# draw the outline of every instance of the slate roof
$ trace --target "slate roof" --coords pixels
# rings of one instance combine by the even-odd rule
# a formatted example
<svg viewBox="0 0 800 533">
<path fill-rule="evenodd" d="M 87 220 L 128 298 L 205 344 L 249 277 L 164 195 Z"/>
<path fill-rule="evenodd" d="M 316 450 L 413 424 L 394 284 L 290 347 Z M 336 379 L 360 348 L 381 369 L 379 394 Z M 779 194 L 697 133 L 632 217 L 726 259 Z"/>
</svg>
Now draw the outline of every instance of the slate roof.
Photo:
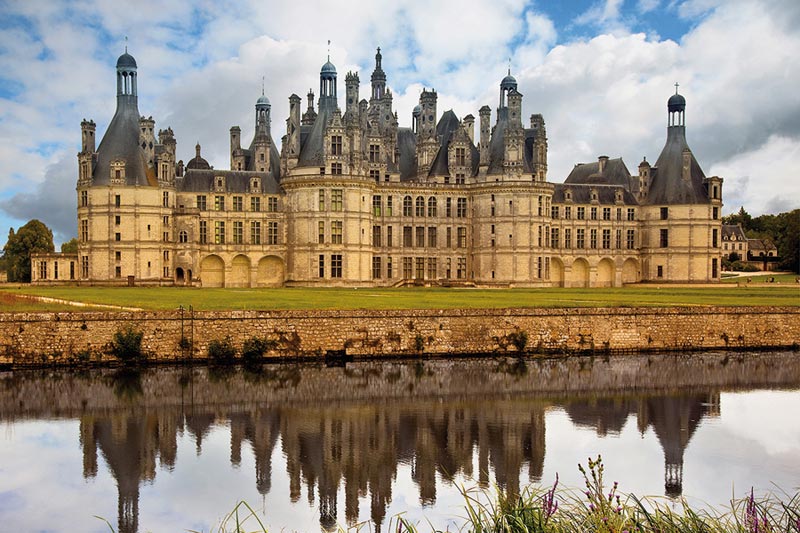
<svg viewBox="0 0 800 533">
<path fill-rule="evenodd" d="M 299 167 L 308 166 L 322 166 L 324 163 L 324 148 L 325 134 L 328 121 L 332 112 L 325 106 L 320 106 L 320 110 L 313 125 L 301 145 L 298 163 Z M 301 138 L 303 132 L 301 128 Z"/>
<path fill-rule="evenodd" d="M 398 128 L 397 143 L 399 154 L 399 172 L 401 181 L 407 181 L 415 177 L 416 173 L 416 136 L 410 128 Z"/>
<path fill-rule="evenodd" d="M 667 141 L 656 163 L 651 171 L 651 181 L 646 201 L 650 204 L 694 204 L 709 203 L 709 198 L 703 182 L 705 175 L 690 150 L 690 166 L 689 179 L 683 180 L 683 152 L 689 150 L 685 137 L 685 126 L 670 126 L 668 130 Z"/>
<path fill-rule="evenodd" d="M 622 159 L 621 158 L 607 159 L 602 173 L 599 172 L 600 168 L 599 162 L 585 163 L 577 164 L 572 170 L 566 179 L 564 183 L 575 184 L 586 184 L 615 185 L 629 188 L 631 183 L 631 175 Z"/>
<path fill-rule="evenodd" d="M 627 188 L 617 185 L 607 185 L 555 183 L 552 201 L 554 203 L 565 203 L 565 193 L 567 190 L 571 191 L 572 197 L 571 201 L 576 204 L 588 204 L 592 202 L 591 198 L 591 194 L 594 189 L 597 193 L 597 202 L 602 205 L 612 205 L 616 204 L 616 193 L 619 189 L 623 192 L 622 199 L 623 205 L 638 205 L 636 198 Z"/>
<path fill-rule="evenodd" d="M 452 110 L 448 110 L 442 116 L 437 124 L 435 135 L 440 147 L 429 171 L 429 176 L 449 176 L 449 146 L 454 134 L 461 125 L 459 120 Z M 476 175 L 478 170 L 479 156 L 479 152 L 474 144 L 470 143 L 470 147 L 472 164 L 472 175 Z"/>
<path fill-rule="evenodd" d="M 176 189 L 181 192 L 209 192 L 214 191 L 214 178 L 220 176 L 225 177 L 225 191 L 233 193 L 251 193 L 250 178 L 261 177 L 261 194 L 281 194 L 281 189 L 274 173 L 270 172 L 265 174 L 260 172 L 205 169 L 192 169 L 186 171 L 185 176 L 176 178 Z"/>
<path fill-rule="evenodd" d="M 93 173 L 93 184 L 98 185 L 109 184 L 110 178 L 111 160 L 125 160 L 125 175 L 126 185 L 156 186 L 155 173 L 153 167 L 149 168 L 143 152 L 139 146 L 139 115 L 137 97 L 133 95 L 118 95 L 116 111 L 97 149 L 97 160 Z"/>
<path fill-rule="evenodd" d="M 729 241 L 734 240 L 743 242 L 747 239 L 740 225 L 736 224 L 732 225 L 727 225 L 723 224 L 721 227 L 721 231 L 722 239 Z M 735 239 L 731 238 L 735 236 Z"/>
</svg>

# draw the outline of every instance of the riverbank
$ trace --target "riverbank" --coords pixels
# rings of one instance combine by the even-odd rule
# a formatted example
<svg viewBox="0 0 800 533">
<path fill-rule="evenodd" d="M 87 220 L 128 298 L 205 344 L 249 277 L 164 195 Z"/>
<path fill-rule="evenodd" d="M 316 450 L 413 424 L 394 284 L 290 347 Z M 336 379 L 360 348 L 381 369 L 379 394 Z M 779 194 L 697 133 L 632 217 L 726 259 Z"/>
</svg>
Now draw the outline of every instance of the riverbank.
<svg viewBox="0 0 800 533">
<path fill-rule="evenodd" d="M 240 355 L 246 341 L 256 338 L 265 341 L 265 357 L 269 359 L 432 356 L 487 354 L 572 354 L 687 351 L 717 349 L 796 349 L 800 342 L 800 307 L 636 307 L 632 308 L 552 308 L 373 310 L 173 311 L 141 312 L 64 312 L 0 313 L 0 364 L 13 367 L 115 362 L 109 350 L 116 333 L 130 331 L 141 334 L 141 352 L 152 362 L 176 362 L 208 358 L 210 343 L 227 340 Z"/>
</svg>

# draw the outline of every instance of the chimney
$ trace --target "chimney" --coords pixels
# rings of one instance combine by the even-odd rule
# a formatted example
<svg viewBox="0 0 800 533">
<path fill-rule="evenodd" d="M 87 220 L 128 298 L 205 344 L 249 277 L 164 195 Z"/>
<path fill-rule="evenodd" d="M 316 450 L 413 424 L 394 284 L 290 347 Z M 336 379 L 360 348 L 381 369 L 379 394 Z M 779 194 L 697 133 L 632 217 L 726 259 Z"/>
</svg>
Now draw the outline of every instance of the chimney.
<svg viewBox="0 0 800 533">
<path fill-rule="evenodd" d="M 598 157 L 599 169 L 598 173 L 603 173 L 607 165 L 609 158 L 608 156 L 603 155 Z"/>
</svg>

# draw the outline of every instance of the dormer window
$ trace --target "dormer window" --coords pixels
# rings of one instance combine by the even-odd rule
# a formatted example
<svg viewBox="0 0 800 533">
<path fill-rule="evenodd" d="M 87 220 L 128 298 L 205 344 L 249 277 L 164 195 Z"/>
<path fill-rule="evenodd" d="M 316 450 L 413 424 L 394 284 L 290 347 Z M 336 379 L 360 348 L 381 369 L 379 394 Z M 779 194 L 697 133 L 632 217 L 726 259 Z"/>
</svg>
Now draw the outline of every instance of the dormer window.
<svg viewBox="0 0 800 533">
<path fill-rule="evenodd" d="M 251 177 L 250 183 L 251 191 L 254 192 L 259 192 L 260 188 L 260 178 L 256 177 L 252 178 Z"/>
<path fill-rule="evenodd" d="M 111 161 L 110 166 L 110 178 L 112 182 L 124 182 L 126 177 L 125 172 L 125 160 L 117 160 Z"/>
<path fill-rule="evenodd" d="M 570 201 L 572 200 L 572 194 L 571 190 L 567 190 L 566 192 L 565 190 L 565 200 Z"/>
<path fill-rule="evenodd" d="M 215 185 L 215 190 L 220 191 L 224 191 L 225 187 L 225 178 L 221 176 L 217 176 L 214 183 Z"/>
</svg>

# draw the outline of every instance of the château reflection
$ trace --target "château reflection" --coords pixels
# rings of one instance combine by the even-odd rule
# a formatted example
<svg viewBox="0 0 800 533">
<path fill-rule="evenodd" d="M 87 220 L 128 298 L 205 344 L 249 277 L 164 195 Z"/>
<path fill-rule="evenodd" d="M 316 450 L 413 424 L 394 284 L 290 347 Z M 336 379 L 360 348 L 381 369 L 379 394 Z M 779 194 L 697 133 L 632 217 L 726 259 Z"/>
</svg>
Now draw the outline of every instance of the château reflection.
<svg viewBox="0 0 800 533">
<path fill-rule="evenodd" d="M 320 525 L 326 532 L 370 518 L 378 529 L 384 523 L 400 465 L 408 466 L 422 505 L 435 503 L 438 483 L 452 484 L 458 476 L 467 476 L 486 488 L 492 483 L 511 494 L 519 493 L 520 478 L 540 482 L 545 462 L 546 412 L 562 409 L 574 426 L 590 428 L 602 436 L 619 433 L 633 416 L 641 434 L 652 429 L 663 451 L 666 496 L 681 494 L 684 455 L 702 419 L 720 416 L 720 387 L 741 387 L 773 380 L 797 383 L 800 373 L 800 363 L 762 357 L 721 362 L 721 357 L 703 356 L 677 366 L 675 357 L 653 358 L 647 364 L 637 358 L 529 361 L 523 373 L 515 360 L 441 361 L 348 364 L 345 368 L 326 368 L 321 365 L 272 365 L 253 375 L 242 369 L 211 377 L 205 368 L 145 370 L 140 376 L 101 371 L 81 375 L 65 373 L 55 386 L 51 380 L 21 373 L 0 383 L 0 400 L 4 415 L 21 418 L 50 408 L 50 415 L 79 418 L 84 477 L 96 476 L 100 454 L 118 485 L 118 532 L 137 532 L 140 484 L 156 479 L 157 466 L 171 470 L 176 466 L 179 435 L 192 437 L 198 456 L 210 431 L 225 427 L 230 437 L 230 464 L 240 466 L 246 453 L 255 461 L 255 488 L 264 496 L 272 490 L 273 476 L 286 476 L 289 488 L 287 496 L 294 503 L 305 497 L 318 512 Z M 717 370 L 715 387 L 698 388 L 690 382 L 705 369 Z M 285 458 L 286 472 L 273 472 L 272 461 L 277 451 Z M 782 364 L 779 378 L 771 378 L 763 369 Z M 359 516 L 359 502 L 369 500 L 369 516 Z M 577 389 L 564 392 L 563 383 L 570 383 Z M 649 380 L 650 390 L 643 392 L 641 382 Z"/>
</svg>

